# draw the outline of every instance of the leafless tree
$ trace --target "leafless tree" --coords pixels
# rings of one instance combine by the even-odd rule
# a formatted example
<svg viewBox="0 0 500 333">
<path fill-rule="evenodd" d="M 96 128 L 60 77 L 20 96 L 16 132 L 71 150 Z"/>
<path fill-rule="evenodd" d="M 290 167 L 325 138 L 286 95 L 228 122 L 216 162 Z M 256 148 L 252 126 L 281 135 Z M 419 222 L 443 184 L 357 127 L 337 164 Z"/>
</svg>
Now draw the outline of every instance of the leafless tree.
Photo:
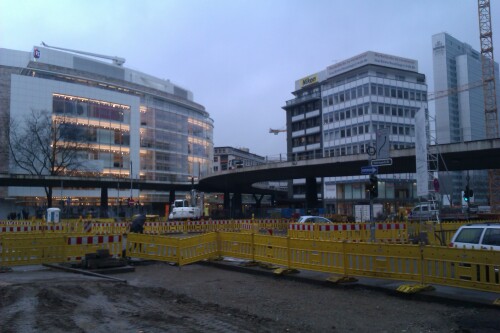
<svg viewBox="0 0 500 333">
<path fill-rule="evenodd" d="M 71 123 L 70 119 L 63 116 L 53 116 L 52 113 L 47 111 L 31 110 L 31 113 L 27 115 L 24 119 L 18 118 L 11 118 L 9 147 L 11 154 L 11 160 L 15 166 L 32 175 L 44 176 L 71 175 L 82 170 L 82 159 L 79 159 L 79 153 L 88 148 L 88 144 L 85 143 L 85 134 L 81 128 Z M 53 187 L 49 185 L 44 187 L 46 195 L 48 207 L 52 207 L 52 197 Z"/>
</svg>

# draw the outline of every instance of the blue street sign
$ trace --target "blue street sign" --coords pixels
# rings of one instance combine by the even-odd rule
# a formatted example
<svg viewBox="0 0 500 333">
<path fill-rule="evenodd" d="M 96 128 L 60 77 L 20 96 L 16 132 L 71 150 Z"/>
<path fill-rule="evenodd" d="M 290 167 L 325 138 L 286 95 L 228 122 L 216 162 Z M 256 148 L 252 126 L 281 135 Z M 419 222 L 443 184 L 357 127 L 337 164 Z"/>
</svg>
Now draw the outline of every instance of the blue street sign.
<svg viewBox="0 0 500 333">
<path fill-rule="evenodd" d="M 371 165 L 373 166 L 377 166 L 392 165 L 392 158 L 387 158 L 383 159 L 377 159 L 371 160 Z"/>
<path fill-rule="evenodd" d="M 367 175 L 376 174 L 378 172 L 378 168 L 375 166 L 363 166 L 365 167 L 361 167 L 361 174 L 363 175 Z"/>
</svg>

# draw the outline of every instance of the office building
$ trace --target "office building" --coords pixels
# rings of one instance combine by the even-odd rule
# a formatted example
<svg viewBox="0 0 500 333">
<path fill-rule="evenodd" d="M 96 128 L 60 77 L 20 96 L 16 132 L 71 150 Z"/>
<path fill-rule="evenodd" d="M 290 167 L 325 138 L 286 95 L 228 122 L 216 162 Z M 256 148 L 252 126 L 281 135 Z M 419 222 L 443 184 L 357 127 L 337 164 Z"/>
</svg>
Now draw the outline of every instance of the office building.
<svg viewBox="0 0 500 333">
<path fill-rule="evenodd" d="M 64 123 L 63 141 L 75 140 L 86 144 L 79 146 L 79 167 L 76 171 L 82 176 L 121 177 L 171 183 L 188 181 L 192 178 L 211 171 L 213 160 L 213 121 L 203 106 L 195 102 L 192 92 L 173 83 L 123 66 L 125 59 L 45 46 L 35 47 L 29 52 L 0 48 L 0 83 L 2 88 L 0 94 L 0 173 L 21 173 L 25 172 L 9 159 L 8 137 L 10 120 L 21 122 L 32 112 L 49 112 L 54 123 Z M 42 206 L 46 204 L 44 188 L 14 187 L 1 187 L 0 204 L 5 210 L 22 205 L 27 207 Z M 131 196 L 142 204 L 160 207 L 169 200 L 168 192 L 109 189 L 109 205 L 121 205 Z M 67 189 L 63 188 L 54 189 L 54 202 L 63 202 L 71 207 L 99 206 L 100 189 Z"/>
<path fill-rule="evenodd" d="M 222 147 L 215 147 L 214 152 L 213 171 L 215 172 L 245 167 L 261 165 L 266 163 L 266 159 L 264 157 L 251 153 L 248 148 L 237 148 L 226 146 Z"/>
<path fill-rule="evenodd" d="M 481 54 L 469 45 L 460 41 L 446 33 L 440 33 L 432 36 L 434 87 L 436 92 L 459 90 L 459 93 L 449 93 L 444 97 L 435 99 L 435 123 L 436 129 L 435 140 L 440 144 L 479 140 L 486 138 L 486 132 L 482 83 L 482 77 Z M 457 205 L 463 203 L 461 194 L 468 184 L 474 191 L 474 202 L 480 204 L 488 204 L 488 177 L 486 171 L 447 172 L 446 170 L 440 170 L 439 176 L 443 194 L 449 196 L 451 203 Z M 499 65 L 495 63 L 495 71 L 496 81 L 499 82 Z M 497 102 L 500 98 L 500 87 L 497 83 Z"/>
<path fill-rule="evenodd" d="M 415 60 L 369 51 L 332 65 L 323 70 L 309 75 L 295 82 L 294 99 L 287 101 L 285 106 L 287 125 L 287 152 L 290 159 L 298 160 L 349 155 L 365 155 L 368 164 L 370 146 L 374 148 L 377 131 L 387 131 L 391 150 L 413 147 L 415 140 L 415 115 L 418 110 L 427 108 L 427 88 L 425 76 L 418 72 L 418 64 Z M 346 177 L 330 177 L 317 180 L 317 190 L 318 196 L 327 212 L 355 215 L 355 205 L 368 203 L 366 188 L 368 175 Z M 395 211 L 396 207 L 408 205 L 415 200 L 414 174 L 379 174 L 379 193 L 376 203 L 380 206 L 382 213 L 387 214 Z M 294 198 L 304 199 L 309 189 L 306 180 L 298 179 L 293 181 L 290 191 Z"/>
</svg>

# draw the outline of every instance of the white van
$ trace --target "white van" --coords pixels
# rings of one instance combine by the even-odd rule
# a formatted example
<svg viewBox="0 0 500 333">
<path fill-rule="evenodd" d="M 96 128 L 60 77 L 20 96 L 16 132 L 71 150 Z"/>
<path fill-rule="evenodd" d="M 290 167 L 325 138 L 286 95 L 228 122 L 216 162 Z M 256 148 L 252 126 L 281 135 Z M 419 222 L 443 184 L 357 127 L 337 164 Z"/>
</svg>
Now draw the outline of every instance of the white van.
<svg viewBox="0 0 500 333">
<path fill-rule="evenodd" d="M 409 218 L 413 220 L 424 219 L 432 219 L 436 217 L 438 215 L 439 211 L 437 205 L 434 203 L 421 203 L 412 208 L 412 209 L 409 215 Z"/>
<path fill-rule="evenodd" d="M 500 251 L 500 224 L 487 223 L 485 224 L 475 224 L 463 226 L 460 227 L 452 238 L 451 242 L 449 245 L 450 247 L 472 249 L 482 249 Z"/>
</svg>

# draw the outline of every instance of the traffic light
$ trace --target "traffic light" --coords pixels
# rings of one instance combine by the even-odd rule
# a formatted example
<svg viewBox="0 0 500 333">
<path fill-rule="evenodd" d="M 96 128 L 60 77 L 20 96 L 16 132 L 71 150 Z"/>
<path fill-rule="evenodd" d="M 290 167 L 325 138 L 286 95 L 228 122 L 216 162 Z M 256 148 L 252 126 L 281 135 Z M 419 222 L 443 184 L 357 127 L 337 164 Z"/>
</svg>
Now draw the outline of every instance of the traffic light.
<svg viewBox="0 0 500 333">
<path fill-rule="evenodd" d="M 465 202 L 469 202 L 471 197 L 473 197 L 474 193 L 473 194 L 473 190 L 472 190 L 467 186 L 464 191 L 463 196 L 463 198 Z"/>
<path fill-rule="evenodd" d="M 370 182 L 368 186 L 369 191 L 371 199 L 379 197 L 378 196 L 378 180 L 377 176 L 373 175 L 371 175 L 370 178 Z"/>
</svg>

